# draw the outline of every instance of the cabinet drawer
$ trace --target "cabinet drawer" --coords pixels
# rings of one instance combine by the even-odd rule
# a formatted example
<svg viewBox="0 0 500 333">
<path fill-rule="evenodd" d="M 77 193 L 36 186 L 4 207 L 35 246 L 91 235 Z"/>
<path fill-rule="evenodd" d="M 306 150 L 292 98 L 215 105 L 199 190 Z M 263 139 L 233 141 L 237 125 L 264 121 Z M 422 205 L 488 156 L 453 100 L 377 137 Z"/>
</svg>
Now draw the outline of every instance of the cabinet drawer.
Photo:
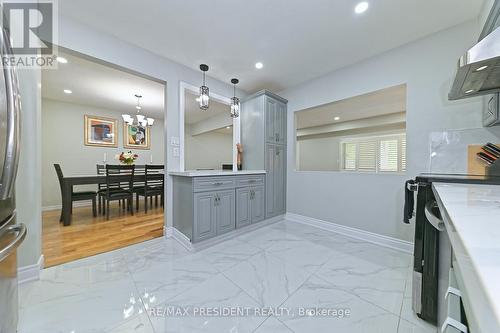
<svg viewBox="0 0 500 333">
<path fill-rule="evenodd" d="M 265 176 L 263 175 L 258 175 L 256 176 L 239 176 L 237 179 L 237 187 L 260 186 L 264 185 Z"/>
<path fill-rule="evenodd" d="M 223 177 L 198 177 L 194 179 L 194 192 L 211 191 L 215 191 L 223 189 L 232 189 L 236 187 L 235 177 L 229 176 L 225 176 Z"/>
</svg>

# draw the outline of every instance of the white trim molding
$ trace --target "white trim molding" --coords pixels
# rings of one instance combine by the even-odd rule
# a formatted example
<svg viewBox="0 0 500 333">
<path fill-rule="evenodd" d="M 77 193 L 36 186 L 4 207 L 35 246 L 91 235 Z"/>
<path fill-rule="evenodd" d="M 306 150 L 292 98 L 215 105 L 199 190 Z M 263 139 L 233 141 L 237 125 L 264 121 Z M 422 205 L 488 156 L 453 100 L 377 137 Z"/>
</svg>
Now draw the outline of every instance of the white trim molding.
<svg viewBox="0 0 500 333">
<path fill-rule="evenodd" d="M 285 217 L 286 220 L 304 224 L 319 228 L 324 230 L 337 233 L 342 235 L 372 243 L 385 247 L 412 254 L 413 252 L 413 243 L 395 238 L 390 237 L 378 234 L 355 228 L 349 227 L 326 221 L 293 213 L 287 213 Z"/>
<path fill-rule="evenodd" d="M 40 272 L 44 267 L 44 257 L 42 254 L 36 264 L 20 267 L 18 269 L 18 284 L 21 284 L 33 281 L 35 281 L 40 279 Z"/>
</svg>

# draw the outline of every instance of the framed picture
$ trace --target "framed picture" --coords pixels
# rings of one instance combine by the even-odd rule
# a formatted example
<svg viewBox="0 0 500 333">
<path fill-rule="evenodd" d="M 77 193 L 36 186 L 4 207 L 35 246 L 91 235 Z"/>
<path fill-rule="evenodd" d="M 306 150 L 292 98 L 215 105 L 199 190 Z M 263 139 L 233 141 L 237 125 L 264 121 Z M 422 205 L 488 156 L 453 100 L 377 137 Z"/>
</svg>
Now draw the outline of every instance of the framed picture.
<svg viewBox="0 0 500 333">
<path fill-rule="evenodd" d="M 150 149 L 150 140 L 151 142 L 150 133 L 150 127 L 143 127 L 134 125 L 130 125 L 124 122 L 123 128 L 124 148 L 141 149 L 146 149 L 146 150 Z"/>
<path fill-rule="evenodd" d="M 109 147 L 118 147 L 118 136 L 117 134 L 118 122 L 116 119 L 85 115 L 84 118 L 84 144 L 88 146 Z"/>
</svg>

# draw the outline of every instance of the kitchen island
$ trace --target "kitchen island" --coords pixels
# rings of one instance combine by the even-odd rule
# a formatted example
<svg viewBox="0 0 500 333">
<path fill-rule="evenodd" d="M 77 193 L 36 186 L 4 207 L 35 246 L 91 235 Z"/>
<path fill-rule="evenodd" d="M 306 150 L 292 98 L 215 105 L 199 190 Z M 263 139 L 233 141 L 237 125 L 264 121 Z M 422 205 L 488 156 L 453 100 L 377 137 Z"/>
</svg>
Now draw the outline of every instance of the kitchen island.
<svg viewBox="0 0 500 333">
<path fill-rule="evenodd" d="M 213 238 L 227 233 L 236 229 L 249 226 L 265 220 L 265 177 L 266 171 L 260 170 L 238 171 L 208 171 L 168 172 L 173 178 L 173 219 L 174 232 L 179 232 L 191 243 L 195 243 Z"/>
</svg>

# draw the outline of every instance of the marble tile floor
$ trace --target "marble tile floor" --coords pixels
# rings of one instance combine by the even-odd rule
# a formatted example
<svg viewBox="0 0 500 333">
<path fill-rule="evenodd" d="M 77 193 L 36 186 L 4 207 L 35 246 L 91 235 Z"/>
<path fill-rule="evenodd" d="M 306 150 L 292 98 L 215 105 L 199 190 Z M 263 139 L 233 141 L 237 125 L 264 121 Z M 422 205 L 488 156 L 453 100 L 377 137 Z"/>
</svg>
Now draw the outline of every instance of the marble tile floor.
<svg viewBox="0 0 500 333">
<path fill-rule="evenodd" d="M 411 259 L 410 255 L 305 225 L 287 221 L 281 221 L 197 252 L 189 252 L 173 239 L 157 239 L 118 250 L 42 270 L 40 281 L 20 285 L 19 333 L 105 333 L 131 332 L 152 333 L 175 332 L 262 332 L 278 333 L 282 332 L 423 333 L 437 332 L 436 328 L 418 319 L 411 310 Z"/>
</svg>

